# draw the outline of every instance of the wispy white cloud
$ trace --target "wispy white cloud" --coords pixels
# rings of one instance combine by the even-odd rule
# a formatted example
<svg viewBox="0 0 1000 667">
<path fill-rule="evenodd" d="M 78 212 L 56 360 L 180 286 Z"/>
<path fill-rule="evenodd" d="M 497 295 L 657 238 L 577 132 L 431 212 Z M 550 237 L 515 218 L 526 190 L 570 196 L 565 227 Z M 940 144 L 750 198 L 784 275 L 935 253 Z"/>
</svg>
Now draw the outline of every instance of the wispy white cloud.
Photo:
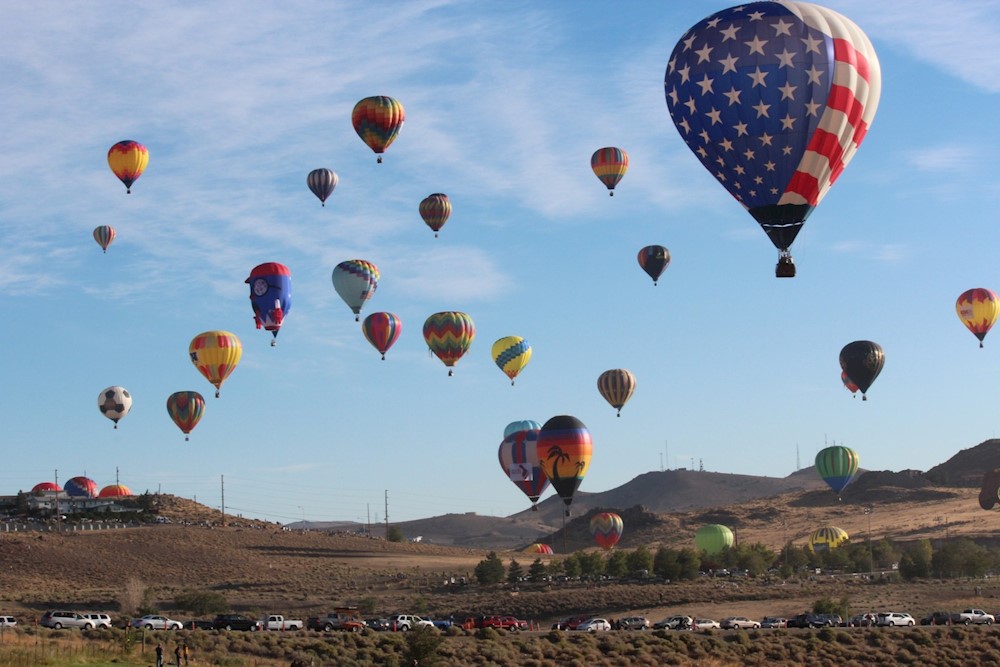
<svg viewBox="0 0 1000 667">
<path fill-rule="evenodd" d="M 979 156 L 977 151 L 971 147 L 955 145 L 943 145 L 911 151 L 905 155 L 907 163 L 916 169 L 924 171 L 966 171 L 974 168 Z"/>
</svg>

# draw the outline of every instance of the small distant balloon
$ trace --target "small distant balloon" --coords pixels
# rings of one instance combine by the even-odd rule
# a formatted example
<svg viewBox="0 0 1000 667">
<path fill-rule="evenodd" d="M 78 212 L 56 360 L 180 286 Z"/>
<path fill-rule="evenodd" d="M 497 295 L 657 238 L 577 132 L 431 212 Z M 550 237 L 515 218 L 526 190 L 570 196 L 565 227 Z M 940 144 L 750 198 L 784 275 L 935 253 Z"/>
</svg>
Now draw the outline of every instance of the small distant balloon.
<svg viewBox="0 0 1000 667">
<path fill-rule="evenodd" d="M 492 346 L 491 354 L 495 363 L 510 379 L 513 386 L 516 378 L 529 362 L 532 355 L 532 349 L 529 343 L 519 336 L 507 336 L 496 341 Z"/>
<path fill-rule="evenodd" d="M 129 195 L 131 186 L 143 173 L 148 163 L 149 155 L 147 148 L 143 145 L 133 140 L 124 140 L 115 144 L 109 149 L 107 158 L 109 166 L 112 171 L 126 187 Z"/>
<path fill-rule="evenodd" d="M 594 152 L 591 159 L 592 170 L 598 178 L 609 190 L 609 196 L 613 196 L 615 187 L 621 180 L 627 171 L 629 162 L 628 154 L 623 149 L 615 147 L 603 147 Z"/>
<path fill-rule="evenodd" d="M 618 410 L 617 416 L 620 416 L 621 410 L 634 393 L 636 385 L 635 376 L 629 371 L 625 369 L 614 369 L 603 372 L 599 377 L 597 383 L 598 390 L 608 403 Z"/>
<path fill-rule="evenodd" d="M 380 277 L 380 272 L 374 264 L 365 260 L 355 259 L 341 262 L 332 271 L 332 283 L 337 293 L 350 308 L 355 315 L 355 322 L 360 320 L 359 314 L 363 306 L 374 294 L 377 288 Z"/>
<path fill-rule="evenodd" d="M 355 106 L 352 112 L 352 124 L 359 137 L 378 155 L 377 162 L 382 163 L 382 155 L 397 137 L 405 121 L 405 111 L 402 105 L 393 98 L 385 96 L 372 96 L 360 100 Z"/>
<path fill-rule="evenodd" d="M 446 194 L 440 193 L 434 193 L 422 200 L 419 206 L 419 212 L 424 222 L 430 229 L 434 231 L 434 236 L 438 238 L 438 232 L 448 220 L 452 210 L 452 206 L 449 198 Z"/>
<path fill-rule="evenodd" d="M 102 248 L 105 253 L 107 249 L 114 240 L 116 236 L 116 232 L 114 228 L 108 225 L 100 225 L 93 230 L 93 236 L 95 240 Z"/>
<path fill-rule="evenodd" d="M 983 340 L 997 320 L 1000 313 L 1000 299 L 994 291 L 986 288 L 973 288 L 962 293 L 958 298 L 956 304 L 956 309 L 958 316 L 962 322 L 980 341 L 979 347 L 983 348 Z"/>
<path fill-rule="evenodd" d="M 98 399 L 98 406 L 101 413 L 106 417 L 114 422 L 116 430 L 119 420 L 128 414 L 132 406 L 132 398 L 129 392 L 124 388 L 120 386 L 110 386 L 100 392 Z"/>
<path fill-rule="evenodd" d="M 167 398 L 166 407 L 168 413 L 172 420 L 185 435 L 185 441 L 189 441 L 189 434 L 197 425 L 202 418 L 206 405 L 205 400 L 199 392 L 193 391 L 180 391 L 172 394 Z"/>
<path fill-rule="evenodd" d="M 866 393 L 868 389 L 880 373 L 884 365 L 884 352 L 879 344 L 865 340 L 861 340 L 850 343 L 843 348 L 839 357 L 841 367 L 848 377 L 861 390 L 863 400 L 867 400 Z"/>
<path fill-rule="evenodd" d="M 842 370 L 841 377 L 842 382 L 847 389 L 854 396 L 859 389 L 859 387 L 848 377 L 846 372 Z"/>
<path fill-rule="evenodd" d="M 453 367 L 465 354 L 471 346 L 475 335 L 475 324 L 469 315 L 463 312 L 455 311 L 443 311 L 431 315 L 426 320 L 423 329 L 424 338 L 431 352 L 441 360 L 449 370 L 448 375 L 453 375 Z"/>
<path fill-rule="evenodd" d="M 370 344 L 381 353 L 381 358 L 385 361 L 385 354 L 398 339 L 401 333 L 402 323 L 399 317 L 392 313 L 384 312 L 376 312 L 367 316 L 361 325 L 363 334 Z"/>
<path fill-rule="evenodd" d="M 310 172 L 307 177 L 307 185 L 312 192 L 321 202 L 324 207 L 327 199 L 333 192 L 339 181 L 338 175 L 330 169 L 320 168 Z"/>
<path fill-rule="evenodd" d="M 242 357 L 242 345 L 238 337 L 231 332 L 220 330 L 214 330 L 201 333 L 194 337 L 189 346 L 189 356 L 192 363 L 197 369 L 216 389 L 215 397 L 219 398 L 222 385 L 235 369 Z"/>
<path fill-rule="evenodd" d="M 643 248 L 638 252 L 638 262 L 640 266 L 652 279 L 655 287 L 659 278 L 669 265 L 671 260 L 671 256 L 669 250 L 665 247 L 661 245 L 651 245 Z"/>
</svg>

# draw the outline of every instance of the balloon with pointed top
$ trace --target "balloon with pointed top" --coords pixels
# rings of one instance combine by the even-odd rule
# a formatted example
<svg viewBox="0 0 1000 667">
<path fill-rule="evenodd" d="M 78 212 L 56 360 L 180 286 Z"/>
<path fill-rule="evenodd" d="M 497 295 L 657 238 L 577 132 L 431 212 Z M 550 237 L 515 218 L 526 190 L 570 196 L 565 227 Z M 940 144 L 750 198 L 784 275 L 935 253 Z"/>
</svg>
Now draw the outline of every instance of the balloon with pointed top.
<svg viewBox="0 0 1000 667">
<path fill-rule="evenodd" d="M 419 212 L 424 222 L 434 233 L 435 238 L 438 237 L 438 233 L 449 218 L 452 210 L 452 206 L 449 198 L 446 194 L 440 193 L 434 193 L 423 199 L 419 205 Z"/>
<path fill-rule="evenodd" d="M 128 414 L 132 406 L 132 398 L 130 394 L 124 387 L 118 386 L 110 386 L 100 392 L 98 399 L 98 406 L 101 413 L 106 417 L 114 422 L 114 428 L 117 429 L 119 420 Z"/>
<path fill-rule="evenodd" d="M 582 482 L 589 468 L 593 452 L 592 438 L 588 429 L 579 419 L 568 415 L 560 415 L 549 419 L 540 429 L 537 447 L 538 457 L 543 471 L 565 506 L 565 515 L 569 516 L 569 509 L 576 491 Z"/>
<path fill-rule="evenodd" d="M 145 146 L 135 141 L 125 140 L 115 144 L 109 149 L 107 159 L 110 168 L 126 187 L 128 195 L 133 183 L 141 176 L 148 164 L 149 154 Z"/>
<path fill-rule="evenodd" d="M 352 123 L 355 130 L 361 138 L 378 156 L 377 162 L 382 163 L 382 155 L 397 137 L 405 121 L 405 111 L 402 105 L 393 98 L 385 96 L 372 96 L 360 100 L 355 106 L 352 112 Z"/>
<path fill-rule="evenodd" d="M 603 147 L 594 152 L 591 159 L 591 166 L 594 173 L 609 191 L 609 196 L 613 196 L 615 187 L 621 180 L 627 171 L 629 163 L 628 155 L 625 150 L 615 147 Z"/>
<path fill-rule="evenodd" d="M 1000 313 L 1000 299 L 994 291 L 986 288 L 973 288 L 962 293 L 958 298 L 956 304 L 956 310 L 961 321 L 980 341 L 979 347 L 982 348 L 985 336 L 996 322 Z"/>
<path fill-rule="evenodd" d="M 311 171 L 307 176 L 307 184 L 312 193 L 321 201 L 321 205 L 325 208 L 325 201 L 333 192 L 339 181 L 338 175 L 330 169 L 322 168 Z"/>
<path fill-rule="evenodd" d="M 881 92 L 880 64 L 870 40 L 856 24 L 837 12 L 815 4 L 786 0 L 779 2 L 752 2 L 723 10 L 701 20 L 684 33 L 672 51 L 665 71 L 664 88 L 668 111 L 683 141 L 707 170 L 754 217 L 779 252 L 776 277 L 794 277 L 796 268 L 789 248 L 807 220 L 859 149 L 875 116 Z"/>
<path fill-rule="evenodd" d="M 816 471 L 820 476 L 837 494 L 839 499 L 842 492 L 856 477 L 859 467 L 859 457 L 856 451 L 845 446 L 835 445 L 823 449 L 818 452 L 815 461 Z"/>
<path fill-rule="evenodd" d="M 381 358 L 385 361 L 385 354 L 398 339 L 401 333 L 402 324 L 400 318 L 393 313 L 385 312 L 376 312 L 367 316 L 361 325 L 363 334 L 370 344 L 381 353 Z"/>
<path fill-rule="evenodd" d="M 215 397 L 219 398 L 222 385 L 235 369 L 242 357 L 242 345 L 238 337 L 231 332 L 220 330 L 214 330 L 201 333 L 194 337 L 189 346 L 189 356 L 192 363 L 197 369 L 216 389 Z"/>
<path fill-rule="evenodd" d="M 116 237 L 116 232 L 114 228 L 108 225 L 100 225 L 93 230 L 93 236 L 95 240 L 102 248 L 105 253 L 108 248 Z"/>
<path fill-rule="evenodd" d="M 195 428 L 202 418 L 206 405 L 205 400 L 199 392 L 193 391 L 179 391 L 172 394 L 167 398 L 166 407 L 168 413 L 172 420 L 185 435 L 185 441 L 189 441 L 190 432 Z"/>
<path fill-rule="evenodd" d="M 603 372 L 598 378 L 597 385 L 599 392 L 611 406 L 617 409 L 617 416 L 620 416 L 621 410 L 634 393 L 636 385 L 635 376 L 629 371 L 625 369 L 614 369 Z"/>
<path fill-rule="evenodd" d="M 365 260 L 355 259 L 341 262 L 332 271 L 332 283 L 337 293 L 352 311 L 355 315 L 355 322 L 360 320 L 359 314 L 363 306 L 374 294 L 377 288 L 380 277 L 380 272 L 374 264 Z"/>
<path fill-rule="evenodd" d="M 883 368 L 884 364 L 884 352 L 879 344 L 865 340 L 860 340 L 847 344 L 841 351 L 839 358 L 842 370 L 854 384 L 858 387 L 862 394 L 862 400 L 867 401 L 866 393 Z"/>
<path fill-rule="evenodd" d="M 448 375 L 453 375 L 453 368 L 469 349 L 475 336 L 475 324 L 469 315 L 463 312 L 455 311 L 445 311 L 433 314 L 426 319 L 423 329 L 423 334 L 430 351 L 442 361 L 449 370 Z"/>
<path fill-rule="evenodd" d="M 638 262 L 640 266 L 652 279 L 655 287 L 659 278 L 669 265 L 671 260 L 671 256 L 669 250 L 665 247 L 661 245 L 651 245 L 643 248 L 638 252 Z"/>
<path fill-rule="evenodd" d="M 513 386 L 517 376 L 526 366 L 532 357 L 532 349 L 529 343 L 519 336 L 507 336 L 496 341 L 491 348 L 491 354 L 495 364 L 507 375 Z"/>
</svg>

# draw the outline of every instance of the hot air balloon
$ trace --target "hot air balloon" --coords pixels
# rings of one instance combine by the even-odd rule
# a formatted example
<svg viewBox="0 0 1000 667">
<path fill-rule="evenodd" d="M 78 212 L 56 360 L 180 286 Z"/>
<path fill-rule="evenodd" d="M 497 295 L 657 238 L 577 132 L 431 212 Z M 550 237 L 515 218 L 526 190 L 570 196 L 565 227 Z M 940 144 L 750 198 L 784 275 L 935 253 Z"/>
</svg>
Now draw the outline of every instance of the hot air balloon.
<svg viewBox="0 0 1000 667">
<path fill-rule="evenodd" d="M 31 494 L 50 493 L 58 493 L 63 491 L 62 487 L 53 482 L 43 482 L 32 486 Z"/>
<path fill-rule="evenodd" d="M 380 352 L 383 361 L 386 353 L 398 339 L 401 333 L 402 324 L 400 318 L 393 313 L 383 312 L 377 312 L 367 316 L 362 324 L 362 331 L 368 342 Z"/>
<path fill-rule="evenodd" d="M 659 278 L 669 265 L 671 258 L 669 250 L 665 247 L 661 245 L 652 245 L 642 248 L 638 253 L 638 262 L 640 266 L 652 279 L 655 287 Z"/>
<path fill-rule="evenodd" d="M 97 403 L 101 413 L 106 417 L 114 422 L 116 430 L 119 420 L 129 413 L 132 405 L 132 398 L 129 392 L 125 388 L 118 386 L 110 386 L 100 392 Z"/>
<path fill-rule="evenodd" d="M 64 488 L 65 492 L 71 497 L 78 498 L 92 498 L 96 496 L 97 492 L 97 484 L 93 480 L 83 476 L 77 476 L 67 480 Z"/>
<path fill-rule="evenodd" d="M 531 554 L 553 555 L 553 550 L 551 546 L 541 543 L 535 543 L 524 549 L 522 553 Z"/>
<path fill-rule="evenodd" d="M 599 148 L 592 156 L 591 161 L 592 169 L 597 177 L 609 189 L 609 196 L 613 196 L 615 187 L 621 180 L 627 171 L 629 162 L 628 154 L 623 149 L 615 147 Z"/>
<path fill-rule="evenodd" d="M 541 425 L 533 421 L 526 420 L 512 423 L 505 429 L 504 438 L 499 447 L 498 456 L 500 465 L 505 474 L 531 501 L 533 511 L 537 511 L 537 501 L 549 486 L 549 481 L 541 467 L 537 450 L 538 438 Z"/>
<path fill-rule="evenodd" d="M 198 370 L 217 390 L 215 394 L 217 399 L 220 395 L 221 386 L 237 366 L 242 355 L 242 344 L 235 334 L 220 330 L 202 332 L 194 337 L 189 346 L 189 353 L 191 361 Z"/>
<path fill-rule="evenodd" d="M 568 415 L 554 416 L 544 424 L 539 432 L 537 451 L 542 470 L 566 506 L 565 515 L 569 516 L 569 509 L 575 492 L 584 478 L 589 467 L 593 450 L 591 434 L 584 424 L 576 418 Z"/>
<path fill-rule="evenodd" d="M 275 346 L 278 333 L 291 307 L 291 275 L 287 266 L 274 262 L 268 262 L 256 266 L 245 281 L 250 287 L 250 296 L 257 330 L 262 328 L 272 333 L 271 345 Z"/>
<path fill-rule="evenodd" d="M 185 441 L 189 441 L 189 434 L 197 425 L 202 417 L 206 406 L 203 396 L 195 391 L 179 391 L 170 395 L 166 401 L 166 409 L 171 418 L 185 435 Z"/>
<path fill-rule="evenodd" d="M 362 307 L 373 295 L 377 288 L 380 275 L 378 268 L 370 262 L 358 259 L 342 261 L 333 269 L 332 276 L 333 287 L 356 316 L 354 320 L 359 321 L 359 314 Z"/>
<path fill-rule="evenodd" d="M 989 510 L 1000 501 L 1000 468 L 995 468 L 984 473 L 981 489 L 978 499 L 982 509 Z"/>
<path fill-rule="evenodd" d="M 453 367 L 470 347 L 475 335 L 475 326 L 470 316 L 462 312 L 450 311 L 436 313 L 427 318 L 423 327 L 423 335 L 430 350 L 449 368 L 448 375 L 453 375 Z"/>
<path fill-rule="evenodd" d="M 862 393 L 863 400 L 867 400 L 865 393 L 882 370 L 884 363 L 884 352 L 878 344 L 867 340 L 860 340 L 848 344 L 841 350 L 839 358 L 842 370 L 859 389 Z"/>
<path fill-rule="evenodd" d="M 510 379 L 512 386 L 518 375 L 530 361 L 532 353 L 532 349 L 529 343 L 519 336 L 507 336 L 496 341 L 493 345 L 491 351 L 492 358 L 497 365 Z"/>
<path fill-rule="evenodd" d="M 859 389 L 857 385 L 847 376 L 846 372 L 842 371 L 841 376 L 842 382 L 847 389 L 851 392 L 853 397 Z"/>
<path fill-rule="evenodd" d="M 419 205 L 419 212 L 423 220 L 428 227 L 434 231 L 434 236 L 438 238 L 438 232 L 449 219 L 452 209 L 451 203 L 449 198 L 446 194 L 440 193 L 434 193 L 422 200 Z"/>
<path fill-rule="evenodd" d="M 836 548 L 849 539 L 848 533 L 839 527 L 827 526 L 816 530 L 810 537 L 808 543 L 809 549 L 814 552 L 819 552 L 831 550 Z"/>
<path fill-rule="evenodd" d="M 597 545 L 606 550 L 612 549 L 619 541 L 623 533 L 623 521 L 619 514 L 609 512 L 594 514 L 590 521 L 590 531 Z"/>
<path fill-rule="evenodd" d="M 141 175 L 148 164 L 149 156 L 147 148 L 138 142 L 130 140 L 125 140 L 117 143 L 109 149 L 107 158 L 109 166 L 113 172 L 125 185 L 129 195 L 131 186 Z"/>
<path fill-rule="evenodd" d="M 734 543 L 734 536 L 730 528 L 724 525 L 718 524 L 709 524 L 699 528 L 696 533 L 695 538 L 695 544 L 698 549 L 704 551 L 708 554 L 713 555 L 721 553 L 723 549 L 732 547 Z"/>
<path fill-rule="evenodd" d="M 103 487 L 97 495 L 98 498 L 121 498 L 130 497 L 134 495 L 129 487 L 121 484 L 116 484 Z"/>
<path fill-rule="evenodd" d="M 608 403 L 618 410 L 619 418 L 621 410 L 634 393 L 636 382 L 634 375 L 626 369 L 614 369 L 603 372 L 598 378 L 597 385 L 599 391 Z"/>
<path fill-rule="evenodd" d="M 673 50 L 665 72 L 665 95 L 669 113 L 683 140 L 715 178 L 753 216 L 779 251 L 777 277 L 793 277 L 796 271 L 789 249 L 805 222 L 850 161 L 867 134 L 879 102 L 881 83 L 880 65 L 870 40 L 851 20 L 829 9 L 809 3 L 788 0 L 781 2 L 753 2 L 723 10 L 700 21 L 684 34 Z"/>
<path fill-rule="evenodd" d="M 114 228 L 108 225 L 100 225 L 93 230 L 93 236 L 95 240 L 102 248 L 105 253 L 107 249 L 114 240 L 116 236 L 116 232 Z"/>
<path fill-rule="evenodd" d="M 332 193 L 339 182 L 339 178 L 337 174 L 329 169 L 321 168 L 311 171 L 307 176 L 307 184 L 312 193 L 321 201 L 321 205 L 325 208 L 325 202 Z"/>
<path fill-rule="evenodd" d="M 815 461 L 816 471 L 823 479 L 838 495 L 838 501 L 844 488 L 854 480 L 859 468 L 859 456 L 854 450 L 843 446 L 836 445 L 825 448 L 818 452 Z"/>
<path fill-rule="evenodd" d="M 1000 299 L 994 291 L 983 288 L 975 288 L 963 292 L 956 301 L 956 310 L 961 321 L 980 341 L 980 348 L 983 348 L 983 339 L 997 320 L 1000 313 Z"/>
<path fill-rule="evenodd" d="M 385 96 L 374 96 L 362 99 L 355 106 L 352 113 L 352 123 L 355 130 L 361 138 L 378 156 L 377 162 L 382 163 L 382 154 L 394 141 L 401 129 L 405 121 L 405 111 L 402 105 L 395 99 Z"/>
</svg>

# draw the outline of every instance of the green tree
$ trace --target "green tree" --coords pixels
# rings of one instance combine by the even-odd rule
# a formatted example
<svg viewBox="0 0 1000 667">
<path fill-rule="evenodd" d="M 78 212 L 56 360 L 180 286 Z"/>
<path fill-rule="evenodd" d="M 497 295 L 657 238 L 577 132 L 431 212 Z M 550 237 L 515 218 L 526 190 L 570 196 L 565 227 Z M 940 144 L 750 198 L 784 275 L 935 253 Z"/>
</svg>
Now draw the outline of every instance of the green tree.
<svg viewBox="0 0 1000 667">
<path fill-rule="evenodd" d="M 226 599 L 221 593 L 213 591 L 185 591 L 175 597 L 174 604 L 175 608 L 190 612 L 196 615 L 213 615 L 228 612 L 230 607 Z"/>
<path fill-rule="evenodd" d="M 679 579 L 680 569 L 680 565 L 678 559 L 678 553 L 674 550 L 662 546 L 658 548 L 654 557 L 653 568 L 654 574 L 667 580 L 671 581 Z"/>
<path fill-rule="evenodd" d="M 397 543 L 404 541 L 404 535 L 402 529 L 397 526 L 390 526 L 387 530 L 387 541 Z"/>
<path fill-rule="evenodd" d="M 627 554 L 619 550 L 613 550 L 607 557 L 604 569 L 605 573 L 610 577 L 615 578 L 622 578 L 628 575 L 629 570 L 627 560 Z"/>
<path fill-rule="evenodd" d="M 580 560 L 577 553 L 573 553 L 562 561 L 563 573 L 570 578 L 576 578 L 582 575 L 582 570 Z"/>
<path fill-rule="evenodd" d="M 436 629 L 425 626 L 417 626 L 409 631 L 406 636 L 406 664 L 418 665 L 422 667 L 435 667 L 442 664 L 438 651 L 443 641 L 443 637 Z"/>
<path fill-rule="evenodd" d="M 524 575 L 522 568 L 516 560 L 511 559 L 507 572 L 507 582 L 511 584 L 515 584 L 519 583 Z"/>
<path fill-rule="evenodd" d="M 529 568 L 529 579 L 533 582 L 539 582 L 544 581 L 548 573 L 548 569 L 540 558 L 536 558 Z"/>
<path fill-rule="evenodd" d="M 688 548 L 684 548 L 679 551 L 678 556 L 678 564 L 679 566 L 678 579 L 683 580 L 693 580 L 698 578 L 701 565 L 700 555 L 695 550 Z"/>
<path fill-rule="evenodd" d="M 576 555 L 581 567 L 581 576 L 585 576 L 596 577 L 603 574 L 605 562 L 601 553 L 594 551 L 590 552 L 578 552 Z"/>
<path fill-rule="evenodd" d="M 988 550 L 967 538 L 956 538 L 943 545 L 934 552 L 932 558 L 932 568 L 935 575 L 941 577 L 957 577 L 961 576 L 974 577 L 980 577 L 990 568 L 992 559 Z"/>
<path fill-rule="evenodd" d="M 496 553 L 491 551 L 484 560 L 480 561 L 475 568 L 474 575 L 481 585 L 491 585 L 501 583 L 504 579 L 505 569 L 501 560 Z"/>
<path fill-rule="evenodd" d="M 912 545 L 904 552 L 899 561 L 899 570 L 900 574 L 904 579 L 911 580 L 917 578 L 926 578 L 931 575 L 932 559 L 932 548 L 929 540 L 920 540 L 916 544 Z"/>
<path fill-rule="evenodd" d="M 628 570 L 630 574 L 640 574 L 643 572 L 649 573 L 653 568 L 653 564 L 654 560 L 653 555 L 645 545 L 641 545 L 629 553 L 627 559 Z"/>
</svg>

